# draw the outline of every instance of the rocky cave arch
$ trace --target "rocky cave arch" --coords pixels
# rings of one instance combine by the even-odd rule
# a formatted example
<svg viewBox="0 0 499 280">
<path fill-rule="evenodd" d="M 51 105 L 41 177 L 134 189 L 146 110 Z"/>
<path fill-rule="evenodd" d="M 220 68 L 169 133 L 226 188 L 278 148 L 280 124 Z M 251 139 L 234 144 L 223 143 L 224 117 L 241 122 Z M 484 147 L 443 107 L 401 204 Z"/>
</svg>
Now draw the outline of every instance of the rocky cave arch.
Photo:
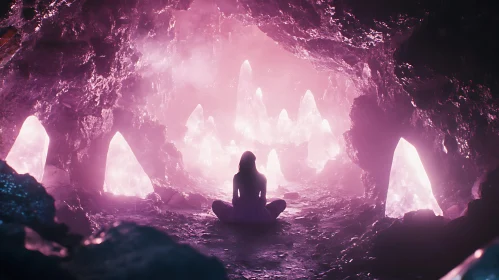
<svg viewBox="0 0 499 280">
<path fill-rule="evenodd" d="M 154 191 L 151 181 L 138 161 L 132 150 L 120 132 L 117 132 L 111 139 L 106 159 L 106 171 L 104 185 L 104 191 L 118 195 L 133 196 L 137 196 L 143 198 Z"/>
<path fill-rule="evenodd" d="M 350 115 L 352 126 L 345 134 L 345 143 L 350 159 L 362 169 L 367 198 L 381 207 L 384 213 L 394 152 L 401 137 L 411 143 L 417 150 L 439 204 L 445 215 L 451 217 L 451 209 L 463 210 L 471 198 L 471 187 L 476 178 L 486 171 L 496 168 L 499 162 L 498 74 L 498 25 L 490 24 L 498 15 L 492 1 L 386 1 L 382 3 L 365 1 L 306 1 L 294 0 L 286 1 L 184 0 L 160 1 L 75 1 L 70 5 L 52 5 L 52 0 L 34 1 L 3 1 L 0 5 L 0 157 L 5 159 L 25 118 L 35 113 L 44 125 L 50 138 L 45 174 L 49 169 L 61 174 L 60 184 L 94 197 L 104 190 L 106 155 L 113 135 L 120 130 L 156 189 L 170 186 L 183 187 L 193 183 L 182 167 L 182 156 L 171 142 L 175 130 L 183 131 L 183 124 L 174 118 L 169 118 L 168 129 L 148 115 L 147 100 L 169 100 L 173 80 L 195 74 L 204 81 L 211 68 L 204 64 L 195 73 L 184 71 L 181 77 L 170 68 L 158 74 L 170 49 L 180 50 L 178 57 L 168 63 L 180 65 L 191 56 L 185 47 L 203 35 L 209 50 L 216 50 L 225 34 L 220 31 L 222 23 L 236 19 L 255 26 L 282 47 L 318 66 L 352 78 L 349 85 L 357 89 Z M 195 5 L 205 5 L 195 17 L 204 19 L 193 23 L 197 31 L 180 38 L 179 11 Z M 330 92 L 337 93 L 334 73 L 330 78 Z M 152 50 L 151 65 L 141 64 Z M 330 93 L 328 106 L 334 106 L 336 95 Z M 349 98 L 343 110 L 349 111 L 352 102 Z M 186 87 L 195 96 L 199 88 Z M 58 201 L 64 197 L 50 191 Z"/>
<path fill-rule="evenodd" d="M 400 218 L 407 212 L 423 209 L 430 209 L 437 215 L 442 215 L 443 213 L 433 193 L 432 186 L 417 150 L 413 145 L 401 137 L 394 152 L 390 175 L 386 204 L 385 215 L 389 217 Z"/>
<path fill-rule="evenodd" d="M 36 116 L 29 116 L 23 123 L 20 129 L 19 133 L 6 158 L 7 163 L 20 174 L 28 173 L 38 181 L 41 182 L 44 176 L 44 172 L 50 140 L 46 131 L 42 124 Z"/>
</svg>

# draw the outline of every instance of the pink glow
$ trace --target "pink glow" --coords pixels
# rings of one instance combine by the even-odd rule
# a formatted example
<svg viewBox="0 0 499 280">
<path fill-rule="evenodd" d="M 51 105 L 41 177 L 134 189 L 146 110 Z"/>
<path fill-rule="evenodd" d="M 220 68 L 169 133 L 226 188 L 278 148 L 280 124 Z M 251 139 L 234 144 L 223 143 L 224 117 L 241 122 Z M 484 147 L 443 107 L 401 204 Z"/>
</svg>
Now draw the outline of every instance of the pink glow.
<svg viewBox="0 0 499 280">
<path fill-rule="evenodd" d="M 290 119 L 286 109 L 281 109 L 279 116 L 269 116 L 264 101 L 264 95 L 261 88 L 256 88 L 251 76 L 252 72 L 250 62 L 246 60 L 241 66 L 238 85 L 235 122 L 235 129 L 240 136 L 237 141 L 232 139 L 228 145 L 223 145 L 213 117 L 204 118 L 204 107 L 199 104 L 195 107 L 186 122 L 187 132 L 179 146 L 184 158 L 186 168 L 191 171 L 199 170 L 205 176 L 223 183 L 229 181 L 232 174 L 226 171 L 231 170 L 237 173 L 237 163 L 241 154 L 246 150 L 251 150 L 260 158 L 267 158 L 267 164 L 258 169 L 267 176 L 269 191 L 275 191 L 278 186 L 287 184 L 281 170 L 277 153 L 275 147 L 280 144 L 300 144 L 308 141 L 309 149 L 308 165 L 318 172 L 322 170 L 327 161 L 334 158 L 339 152 L 339 146 L 334 137 L 329 122 L 322 118 L 311 90 L 307 90 L 301 100 L 296 124 Z M 269 154 L 265 155 L 256 148 L 256 143 L 264 144 L 273 148 Z"/>
<path fill-rule="evenodd" d="M 117 132 L 111 140 L 107 156 L 104 189 L 104 191 L 118 195 L 133 196 L 144 198 L 150 193 L 154 191 L 151 181 L 136 158 L 133 152 L 121 133 Z"/>
<path fill-rule="evenodd" d="M 389 186 L 385 212 L 386 216 L 398 218 L 403 216 L 406 212 L 422 209 L 432 209 L 437 216 L 443 214 L 433 194 L 430 182 L 415 147 L 405 140 L 401 138 L 395 150 L 393 160 L 390 176 Z"/>
<path fill-rule="evenodd" d="M 190 173 L 216 180 L 219 186 L 232 179 L 233 173 L 237 172 L 237 164 L 242 153 L 246 150 L 254 151 L 259 165 L 265 165 L 270 150 L 282 151 L 284 146 L 290 147 L 296 144 L 306 144 L 314 131 L 320 130 L 323 120 L 327 119 L 332 129 L 331 144 L 323 144 L 320 152 L 333 151 L 343 132 L 350 127 L 348 114 L 351 101 L 357 96 L 354 84 L 343 74 L 319 70 L 308 60 L 299 58 L 284 49 L 256 26 L 248 25 L 230 17 L 222 17 L 214 1 L 194 1 L 188 10 L 174 12 L 176 47 L 168 47 L 159 33 L 135 43 L 136 47 L 142 54 L 137 66 L 143 78 L 151 81 L 151 89 L 147 96 L 147 111 L 168 127 L 169 136 L 182 153 L 185 166 Z M 208 116 L 212 116 L 215 130 L 207 129 Z M 318 171 L 322 169 L 325 160 L 321 158 L 321 164 L 312 164 Z M 172 80 L 164 78 L 172 76 Z"/>
<path fill-rule="evenodd" d="M 245 60 L 240 68 L 239 83 L 237 92 L 236 115 L 234 119 L 236 140 L 231 140 L 229 144 L 224 145 L 214 117 L 205 118 L 203 105 L 197 104 L 185 123 L 187 129 L 182 142 L 178 144 L 183 156 L 186 168 L 191 171 L 200 171 L 202 175 L 220 182 L 228 181 L 232 175 L 226 170 L 233 170 L 237 173 L 237 163 L 241 154 L 247 150 L 251 150 L 260 158 L 267 158 L 267 165 L 260 170 L 267 175 L 270 190 L 275 190 L 280 185 L 287 184 L 280 168 L 280 163 L 275 149 L 282 144 L 297 144 L 308 143 L 308 165 L 318 172 L 322 171 L 327 161 L 333 159 L 339 152 L 339 146 L 333 135 L 329 122 L 321 116 L 312 92 L 307 90 L 301 100 L 297 115 L 298 119 L 294 122 L 290 119 L 286 109 L 281 109 L 279 115 L 273 116 L 268 114 L 264 100 L 264 92 L 258 87 L 254 91 L 255 85 L 251 76 L 251 67 L 250 62 Z M 257 144 L 262 144 L 270 147 L 271 151 L 268 155 L 260 151 Z"/>
<path fill-rule="evenodd" d="M 282 173 L 279 159 L 277 153 L 274 148 L 269 154 L 267 159 L 267 163 L 266 167 L 265 172 L 267 179 L 267 188 L 268 192 L 276 191 L 278 187 L 286 184 L 287 183 Z"/>
<path fill-rule="evenodd" d="M 321 123 L 319 128 L 314 128 L 310 137 L 308 140 L 308 152 L 307 163 L 309 167 L 316 169 L 317 173 L 321 172 L 328 161 L 334 159 L 338 155 L 340 151 L 339 144 L 335 140 L 330 126 L 328 121 L 324 119 Z"/>
<path fill-rule="evenodd" d="M 49 138 L 43 126 L 35 116 L 31 116 L 26 119 L 21 128 L 20 132 L 6 158 L 7 163 L 19 173 L 21 174 L 28 173 L 41 183 L 43 177 L 44 169 L 48 151 L 49 142 Z"/>
</svg>

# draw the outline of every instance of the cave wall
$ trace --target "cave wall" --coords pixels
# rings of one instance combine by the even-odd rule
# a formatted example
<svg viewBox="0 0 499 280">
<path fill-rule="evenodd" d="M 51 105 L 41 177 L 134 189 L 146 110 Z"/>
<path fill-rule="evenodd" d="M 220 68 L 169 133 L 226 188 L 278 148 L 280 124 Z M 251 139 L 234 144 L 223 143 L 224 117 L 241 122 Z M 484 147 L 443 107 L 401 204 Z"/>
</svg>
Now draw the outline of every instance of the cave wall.
<svg viewBox="0 0 499 280">
<path fill-rule="evenodd" d="M 479 175 L 497 165 L 499 156 L 499 130 L 497 89 L 499 26 L 495 24 L 498 11 L 492 0 L 475 1 L 387 0 L 324 1 L 280 0 L 214 0 L 224 17 L 233 17 L 245 23 L 255 24 L 270 37 L 299 57 L 311 60 L 319 68 L 330 69 L 349 76 L 364 95 L 354 101 L 351 113 L 351 129 L 345 133 L 346 148 L 352 160 L 363 168 L 367 196 L 383 206 L 385 201 L 393 152 L 401 136 L 416 146 L 428 174 L 438 201 L 444 211 L 454 205 L 463 206 L 471 197 L 471 186 Z M 97 193 L 102 187 L 105 153 L 110 139 L 116 131 L 121 131 L 155 184 L 171 184 L 165 175 L 178 173 L 179 183 L 185 181 L 180 155 L 172 145 L 167 143 L 165 129 L 144 115 L 144 96 L 151 90 L 149 82 L 136 74 L 140 55 L 130 42 L 147 39 L 174 42 L 174 19 L 170 10 L 188 8 L 191 0 L 135 1 L 71 1 L 71 5 L 49 0 L 20 1 L 3 1 L 0 7 L 0 77 L 0 159 L 5 157 L 27 116 L 34 114 L 42 121 L 51 139 L 47 163 L 69 173 L 74 187 Z"/>
<path fill-rule="evenodd" d="M 186 9 L 190 4 L 191 0 L 153 1 L 109 1 L 89 0 L 64 2 L 43 0 L 2 2 L 0 9 L 0 74 L 0 158 L 4 159 L 12 146 L 26 117 L 36 115 L 44 126 L 50 138 L 47 166 L 50 174 L 69 178 L 68 184 L 78 192 L 94 194 L 102 191 L 105 172 L 105 163 L 110 140 L 118 130 L 122 132 L 145 170 L 158 187 L 189 183 L 189 179 L 183 170 L 182 158 L 174 146 L 167 141 L 166 128 L 145 115 L 144 109 L 148 81 L 136 74 L 140 55 L 131 42 L 143 40 L 152 36 L 151 40 L 165 40 L 166 44 L 173 40 L 174 19 L 171 11 L 177 9 Z M 50 177 L 50 182 L 61 181 Z"/>
<path fill-rule="evenodd" d="M 453 205 L 463 206 L 471 197 L 471 188 L 476 178 L 485 171 L 497 165 L 498 155 L 498 105 L 497 90 L 498 58 L 497 47 L 499 34 L 496 19 L 499 13 L 493 1 L 429 1 L 395 1 L 391 0 L 373 1 L 289 1 L 217 0 L 220 10 L 227 16 L 232 16 L 256 24 L 269 36 L 298 56 L 314 61 L 318 66 L 343 72 L 352 75 L 357 85 L 367 97 L 359 97 L 352 107 L 352 127 L 345 135 L 349 156 L 366 171 L 363 177 L 366 187 L 366 195 L 381 204 L 385 201 L 392 155 L 399 137 L 403 137 L 416 147 L 430 179 L 437 199 L 444 212 Z"/>
</svg>

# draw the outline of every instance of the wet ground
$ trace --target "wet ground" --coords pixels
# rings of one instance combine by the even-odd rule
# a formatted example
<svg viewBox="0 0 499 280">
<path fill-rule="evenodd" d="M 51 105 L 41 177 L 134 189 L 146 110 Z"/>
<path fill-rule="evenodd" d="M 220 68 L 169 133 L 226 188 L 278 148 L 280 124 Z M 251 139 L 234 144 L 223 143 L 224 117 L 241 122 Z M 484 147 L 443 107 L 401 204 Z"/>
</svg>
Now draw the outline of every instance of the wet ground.
<svg viewBox="0 0 499 280">
<path fill-rule="evenodd" d="M 294 200 L 288 200 L 288 209 L 281 215 L 276 224 L 268 227 L 246 227 L 221 224 L 208 207 L 202 210 L 172 210 L 146 204 L 132 205 L 118 209 L 105 209 L 101 212 L 92 214 L 91 219 L 95 227 L 119 220 L 131 221 L 163 230 L 179 242 L 189 244 L 205 254 L 218 257 L 226 266 L 230 279 L 345 279 L 345 276 L 354 276 L 346 279 L 371 279 L 368 268 L 362 266 L 368 256 L 365 248 L 359 245 L 374 219 L 369 213 L 369 208 L 361 198 L 339 198 L 337 194 L 326 191 L 315 192 L 314 196 L 304 196 Z M 350 273 L 349 270 L 352 265 L 356 266 Z M 357 257 L 349 258 L 352 254 Z"/>
</svg>

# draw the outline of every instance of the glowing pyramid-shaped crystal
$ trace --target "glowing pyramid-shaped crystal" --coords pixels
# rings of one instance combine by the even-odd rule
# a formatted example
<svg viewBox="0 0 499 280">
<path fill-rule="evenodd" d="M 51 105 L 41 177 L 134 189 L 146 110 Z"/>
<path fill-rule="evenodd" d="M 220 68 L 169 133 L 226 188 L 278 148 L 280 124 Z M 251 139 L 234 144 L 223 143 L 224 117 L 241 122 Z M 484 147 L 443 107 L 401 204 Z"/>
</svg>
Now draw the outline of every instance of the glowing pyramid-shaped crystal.
<svg viewBox="0 0 499 280">
<path fill-rule="evenodd" d="M 386 216 L 397 218 L 402 217 L 405 213 L 421 209 L 432 209 L 436 215 L 442 215 L 442 211 L 439 206 L 433 194 L 430 182 L 415 147 L 405 140 L 401 138 L 395 150 L 390 175 L 389 186 L 385 212 Z"/>
<path fill-rule="evenodd" d="M 151 181 L 136 158 L 128 144 L 121 133 L 117 132 L 111 140 L 107 156 L 104 190 L 105 191 L 118 195 L 133 196 L 144 198 L 150 193 L 154 191 Z"/>
<path fill-rule="evenodd" d="M 188 118 L 186 122 L 187 131 L 185 136 L 184 141 L 188 142 L 192 142 L 196 137 L 200 135 L 204 127 L 204 112 L 203 107 L 199 104 L 198 104 Z"/>
<path fill-rule="evenodd" d="M 316 169 L 317 173 L 321 172 L 328 161 L 334 159 L 338 155 L 339 151 L 339 146 L 336 142 L 333 136 L 331 128 L 328 121 L 324 119 L 321 124 L 320 129 L 316 128 L 311 135 L 310 139 L 308 143 L 308 150 L 307 163 L 309 167 Z"/>
<path fill-rule="evenodd" d="M 309 140 L 312 134 L 316 129 L 320 128 L 322 122 L 322 118 L 320 113 L 317 107 L 315 99 L 311 91 L 307 90 L 305 94 L 302 98 L 300 102 L 298 114 L 298 118 L 296 128 L 293 132 L 292 137 L 294 143 L 299 144 L 305 142 Z"/>
<path fill-rule="evenodd" d="M 269 191 L 273 191 L 277 190 L 278 186 L 283 184 L 286 182 L 282 172 L 281 169 L 280 162 L 277 153 L 275 149 L 271 150 L 268 156 L 267 165 L 265 169 L 267 181 L 267 190 Z"/>
<path fill-rule="evenodd" d="M 7 163 L 19 173 L 21 174 L 28 173 L 41 183 L 43 177 L 44 169 L 48 151 L 49 142 L 49 138 L 43 126 L 35 116 L 30 116 L 25 121 L 22 126 L 19 134 L 15 142 L 6 158 Z"/>
</svg>

